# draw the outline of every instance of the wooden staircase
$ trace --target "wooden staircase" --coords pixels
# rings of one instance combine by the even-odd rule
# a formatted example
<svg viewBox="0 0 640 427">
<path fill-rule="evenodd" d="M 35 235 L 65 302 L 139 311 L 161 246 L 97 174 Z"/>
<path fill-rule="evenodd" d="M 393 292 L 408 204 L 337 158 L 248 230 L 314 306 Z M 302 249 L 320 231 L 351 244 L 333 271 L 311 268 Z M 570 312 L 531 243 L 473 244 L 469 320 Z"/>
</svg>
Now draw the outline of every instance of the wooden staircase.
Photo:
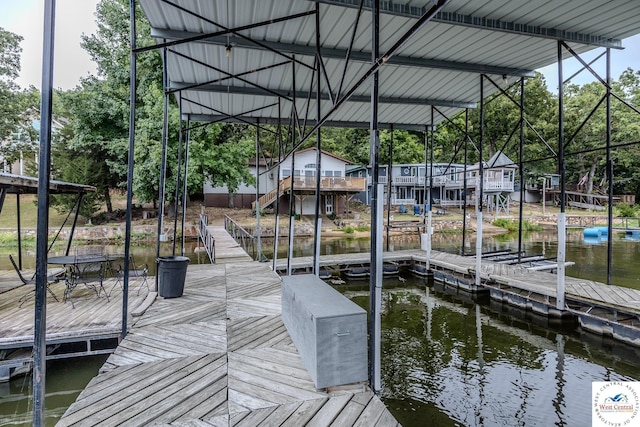
<svg viewBox="0 0 640 427">
<path fill-rule="evenodd" d="M 268 207 L 276 201 L 277 196 L 285 194 L 285 191 L 290 190 L 291 188 L 292 177 L 290 176 L 281 180 L 278 187 L 279 188 L 275 188 L 262 196 L 258 199 L 259 206 L 263 209 Z M 252 209 L 256 210 L 255 209 L 256 204 L 254 200 L 252 203 Z"/>
</svg>

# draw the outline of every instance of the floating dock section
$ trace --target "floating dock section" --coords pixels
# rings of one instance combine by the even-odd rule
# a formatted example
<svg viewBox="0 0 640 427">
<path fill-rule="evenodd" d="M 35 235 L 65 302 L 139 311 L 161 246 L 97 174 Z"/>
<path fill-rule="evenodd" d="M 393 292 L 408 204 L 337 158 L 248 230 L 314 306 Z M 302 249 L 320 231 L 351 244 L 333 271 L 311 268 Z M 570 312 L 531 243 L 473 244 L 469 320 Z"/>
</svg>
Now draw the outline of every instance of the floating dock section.
<svg viewBox="0 0 640 427">
<path fill-rule="evenodd" d="M 437 251 L 432 251 L 429 263 L 430 271 L 426 269 L 426 259 L 424 251 L 415 250 L 387 252 L 383 253 L 383 262 L 392 262 L 411 272 L 421 276 L 433 275 L 435 279 L 447 285 L 475 294 L 489 293 L 492 299 L 545 316 L 556 317 L 575 316 L 584 330 L 601 335 L 609 336 L 631 345 L 640 346 L 640 290 L 608 285 L 593 281 L 569 277 L 565 278 L 565 309 L 560 311 L 556 307 L 556 292 L 557 276 L 549 272 L 558 266 L 548 264 L 527 268 L 522 265 L 483 260 L 480 274 L 481 286 L 477 286 L 475 282 L 476 269 L 475 258 Z M 337 274 L 354 266 L 367 266 L 370 259 L 370 253 L 321 256 L 320 265 L 329 270 L 333 269 Z M 295 258 L 291 263 L 293 271 L 298 273 L 309 272 L 313 266 L 311 257 Z M 286 260 L 277 262 L 277 270 L 283 274 L 286 270 Z"/>
</svg>

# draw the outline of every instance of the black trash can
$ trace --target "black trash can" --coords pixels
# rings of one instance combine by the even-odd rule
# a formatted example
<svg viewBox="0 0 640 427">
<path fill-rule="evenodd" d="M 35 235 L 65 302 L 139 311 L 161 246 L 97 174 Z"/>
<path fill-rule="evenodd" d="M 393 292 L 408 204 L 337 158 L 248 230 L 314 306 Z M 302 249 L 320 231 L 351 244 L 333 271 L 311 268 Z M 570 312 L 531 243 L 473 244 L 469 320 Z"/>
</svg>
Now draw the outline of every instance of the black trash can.
<svg viewBox="0 0 640 427">
<path fill-rule="evenodd" d="M 157 258 L 158 264 L 158 292 L 161 297 L 170 298 L 181 297 L 183 294 L 187 269 L 190 259 L 183 256 L 166 256 Z"/>
</svg>

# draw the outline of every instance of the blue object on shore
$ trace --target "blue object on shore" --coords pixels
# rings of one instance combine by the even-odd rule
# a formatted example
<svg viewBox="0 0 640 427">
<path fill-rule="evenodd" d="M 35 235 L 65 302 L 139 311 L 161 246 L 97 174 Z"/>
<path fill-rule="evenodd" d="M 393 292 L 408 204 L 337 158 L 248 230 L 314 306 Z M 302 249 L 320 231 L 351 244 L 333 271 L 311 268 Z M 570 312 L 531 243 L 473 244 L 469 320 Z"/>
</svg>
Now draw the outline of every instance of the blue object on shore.
<svg viewBox="0 0 640 427">
<path fill-rule="evenodd" d="M 585 238 L 590 237 L 594 238 L 592 237 L 600 238 L 603 234 L 600 228 L 599 227 L 595 227 L 593 228 L 586 228 L 583 230 L 583 234 Z"/>
<path fill-rule="evenodd" d="M 595 229 L 600 230 L 600 231 L 603 236 L 607 236 L 608 234 L 608 227 L 604 226 L 606 227 L 595 227 Z"/>
</svg>

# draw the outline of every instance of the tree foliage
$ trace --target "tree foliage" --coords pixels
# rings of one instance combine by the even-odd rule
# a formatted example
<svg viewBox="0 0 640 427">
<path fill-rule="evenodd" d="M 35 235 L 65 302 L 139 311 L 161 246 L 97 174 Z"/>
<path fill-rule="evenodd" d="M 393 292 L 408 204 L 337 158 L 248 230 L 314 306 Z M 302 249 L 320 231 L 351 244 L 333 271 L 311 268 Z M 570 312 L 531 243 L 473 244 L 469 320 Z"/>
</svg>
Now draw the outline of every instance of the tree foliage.
<svg viewBox="0 0 640 427">
<path fill-rule="evenodd" d="M 129 0 L 100 0 L 96 14 L 98 29 L 95 34 L 84 37 L 83 46 L 98 65 L 98 76 L 85 79 L 77 89 L 60 95 L 62 110 L 70 122 L 58 136 L 60 147 L 55 150 L 54 169 L 58 178 L 96 185 L 98 192 L 89 203 L 91 212 L 104 202 L 110 211 L 110 191 L 125 188 L 127 163 L 129 114 Z M 497 92 L 485 100 L 483 143 L 483 153 L 479 153 L 480 117 L 478 108 L 469 110 L 466 124 L 464 112 L 442 121 L 438 126 L 433 139 L 434 161 L 446 163 L 463 163 L 466 146 L 468 163 L 486 160 L 500 149 L 517 163 L 520 156 L 520 83 L 515 81 L 503 94 Z M 247 168 L 248 159 L 254 155 L 256 127 L 226 124 L 192 125 L 190 132 L 188 172 L 188 194 L 199 193 L 207 180 L 214 186 L 226 185 L 233 194 L 243 182 L 250 184 L 254 181 Z M 162 62 L 157 50 L 137 55 L 138 75 L 135 151 L 134 191 L 137 202 L 156 202 L 159 194 L 159 179 L 163 157 L 162 138 L 163 107 Z M 604 106 L 600 103 L 605 90 L 599 82 L 580 86 L 567 85 L 565 89 L 565 148 L 567 152 L 567 177 L 569 183 L 579 183 L 586 175 L 588 184 L 606 182 L 604 144 L 606 133 Z M 558 132 L 558 99 L 547 88 L 543 76 L 537 74 L 525 81 L 524 144 L 522 153 L 527 179 L 536 180 L 538 176 L 557 172 Z M 612 144 L 622 146 L 613 150 L 615 191 L 640 195 L 640 157 L 639 152 L 640 126 L 637 112 L 622 102 L 612 100 Z M 323 128 L 321 132 L 322 148 L 357 164 L 370 164 L 370 138 L 368 129 Z M 423 163 L 427 154 L 424 146 L 430 134 L 400 130 L 380 132 L 380 164 L 389 163 L 390 149 L 393 140 L 393 163 Z M 176 178 L 182 165 L 178 165 L 180 124 L 175 97 L 170 101 L 166 158 L 166 198 L 170 201 L 175 198 Z M 261 126 L 260 141 L 262 156 L 275 157 L 283 151 L 288 152 L 298 139 L 291 136 L 293 130 L 284 126 L 279 136 L 277 126 Z M 613 85 L 613 92 L 630 105 L 640 106 L 640 73 L 628 69 Z M 0 47 L 10 55 L 0 57 L 4 64 L 16 64 L 16 40 L 0 30 Z M 145 15 L 140 11 L 137 24 L 138 34 L 137 46 L 153 45 Z M 10 81 L 16 67 L 0 65 L 0 78 L 5 71 L 4 82 Z M 300 148 L 314 147 L 317 141 L 312 136 Z M 464 139 L 466 126 L 470 137 Z"/>
<path fill-rule="evenodd" d="M 100 0 L 96 10 L 97 33 L 83 37 L 82 45 L 97 64 L 98 76 L 84 79 L 79 87 L 62 95 L 64 115 L 70 119 L 69 126 L 61 134 L 58 146 L 54 153 L 54 169 L 59 178 L 96 186 L 97 194 L 89 196 L 84 211 L 89 216 L 97 211 L 103 202 L 108 211 L 112 210 L 110 195 L 113 190 L 126 189 L 129 122 L 129 80 L 130 76 L 129 19 L 129 0 Z M 155 50 L 137 55 L 136 131 L 135 142 L 134 194 L 139 203 L 157 202 L 162 158 L 163 89 L 161 56 Z M 187 181 L 189 194 L 200 193 L 205 179 L 237 189 L 241 182 L 251 182 L 247 161 L 250 156 L 245 138 L 231 125 L 210 125 L 196 128 L 191 132 Z M 178 165 L 179 140 L 180 123 L 175 99 L 171 97 L 169 106 L 165 195 L 168 201 L 174 199 L 177 174 L 184 165 Z M 139 9 L 137 24 L 137 46 L 154 45 L 144 14 Z"/>
<path fill-rule="evenodd" d="M 21 133 L 23 142 L 27 142 L 32 136 L 30 132 L 30 123 L 25 114 L 30 91 L 20 92 L 14 80 L 18 77 L 20 70 L 20 56 L 22 51 L 20 44 L 23 38 L 0 27 L 0 139 L 1 144 L 0 153 L 4 159 L 10 161 L 14 160 L 19 149 L 14 143 L 15 135 Z"/>
</svg>

